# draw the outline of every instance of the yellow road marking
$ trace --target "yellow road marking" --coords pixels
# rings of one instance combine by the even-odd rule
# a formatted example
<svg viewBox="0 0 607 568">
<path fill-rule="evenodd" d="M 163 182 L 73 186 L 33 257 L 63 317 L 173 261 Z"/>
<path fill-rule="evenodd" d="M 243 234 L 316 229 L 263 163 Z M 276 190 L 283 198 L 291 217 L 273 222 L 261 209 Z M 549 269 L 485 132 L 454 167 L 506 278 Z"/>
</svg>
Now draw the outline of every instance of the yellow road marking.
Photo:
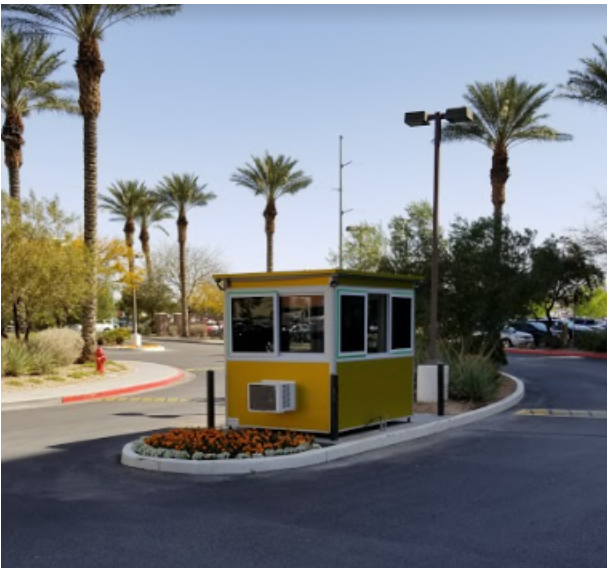
<svg viewBox="0 0 607 568">
<path fill-rule="evenodd" d="M 607 411 L 599 410 L 578 410 L 556 409 L 521 409 L 514 414 L 518 416 L 533 416 L 569 418 L 607 419 Z"/>
</svg>

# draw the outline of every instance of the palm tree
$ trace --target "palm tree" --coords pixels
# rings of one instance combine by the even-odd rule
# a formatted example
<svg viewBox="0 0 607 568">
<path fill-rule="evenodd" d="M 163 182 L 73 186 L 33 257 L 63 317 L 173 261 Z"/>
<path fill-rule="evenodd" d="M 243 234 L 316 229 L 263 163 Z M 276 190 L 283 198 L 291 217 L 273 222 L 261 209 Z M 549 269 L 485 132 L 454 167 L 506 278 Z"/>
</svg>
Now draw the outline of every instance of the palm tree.
<svg viewBox="0 0 607 568">
<path fill-rule="evenodd" d="M 205 192 L 207 184 L 199 185 L 198 177 L 192 174 L 180 175 L 174 173 L 170 176 L 165 176 L 158 186 L 156 192 L 158 201 L 176 212 L 180 261 L 180 277 L 182 320 L 182 336 L 186 338 L 189 334 L 189 322 L 186 285 L 186 246 L 188 221 L 187 214 L 193 207 L 204 207 L 217 196 L 211 192 Z"/>
<path fill-rule="evenodd" d="M 584 66 L 583 71 L 571 70 L 569 72 L 570 77 L 565 86 L 560 84 L 561 90 L 560 97 L 576 100 L 582 103 L 587 103 L 607 108 L 607 50 L 595 44 L 593 44 L 597 57 L 594 59 L 586 58 L 582 58 L 581 62 Z M 607 47 L 607 36 L 604 36 L 604 41 Z"/>
<path fill-rule="evenodd" d="M 501 233 L 506 184 L 510 175 L 509 162 L 509 150 L 514 146 L 530 141 L 539 142 L 568 141 L 572 139 L 571 135 L 560 133 L 542 122 L 549 116 L 540 110 L 552 98 L 552 91 L 545 89 L 545 83 L 533 85 L 523 81 L 518 81 L 514 75 L 504 81 L 498 80 L 491 83 L 483 83 L 477 82 L 468 86 L 464 98 L 474 110 L 475 118 L 473 122 L 452 124 L 446 126 L 443 131 L 443 141 L 474 141 L 482 143 L 492 151 L 492 164 L 490 176 L 492 190 L 491 197 L 494 209 L 494 241 L 498 258 L 501 250 Z"/>
<path fill-rule="evenodd" d="M 239 168 L 236 173 L 231 176 L 231 181 L 238 185 L 251 189 L 255 195 L 260 195 L 266 198 L 266 206 L 263 213 L 265 220 L 266 245 L 267 257 L 267 272 L 273 272 L 273 243 L 275 228 L 275 219 L 277 215 L 276 202 L 278 198 L 284 195 L 292 195 L 309 186 L 312 182 L 312 178 L 305 175 L 302 170 L 293 171 L 298 162 L 281 154 L 275 159 L 266 152 L 264 157 L 252 157 L 253 164 L 248 164 L 243 168 Z"/>
<path fill-rule="evenodd" d="M 78 109 L 75 99 L 69 97 L 69 91 L 76 89 L 75 83 L 54 81 L 49 78 L 65 63 L 60 59 L 64 51 L 50 52 L 50 45 L 44 38 L 36 37 L 25 38 L 20 34 L 10 31 L 3 35 L 1 46 L 1 72 L 2 110 L 5 115 L 1 138 L 5 145 L 5 162 L 9 175 L 10 196 L 18 202 L 20 201 L 20 169 L 23 163 L 22 153 L 24 126 L 23 119 L 33 112 L 53 111 L 71 113 L 76 113 Z"/>
<path fill-rule="evenodd" d="M 114 216 L 111 220 L 124 222 L 124 227 L 123 229 L 128 252 L 129 274 L 134 274 L 134 237 L 136 228 L 135 221 L 139 217 L 143 206 L 149 195 L 148 191 L 144 184 L 135 180 L 125 181 L 119 180 L 108 188 L 109 195 L 102 195 L 100 199 L 101 203 L 99 207 L 109 212 Z"/>
<path fill-rule="evenodd" d="M 143 201 L 139 209 L 138 216 L 140 227 L 139 237 L 145 259 L 147 276 L 150 278 L 152 274 L 152 266 L 149 241 L 150 241 L 149 229 L 155 226 L 168 235 L 166 229 L 158 224 L 165 220 L 172 218 L 169 208 L 165 203 L 159 202 L 153 195 L 149 195 Z"/>
<path fill-rule="evenodd" d="M 97 120 L 101 109 L 100 80 L 105 68 L 101 58 L 99 44 L 108 28 L 118 23 L 174 15 L 178 10 L 180 5 L 164 4 L 142 5 L 122 5 L 86 4 L 82 5 L 10 4 L 3 7 L 2 29 L 14 29 L 37 35 L 59 35 L 74 39 L 78 44 L 78 57 L 75 64 L 80 92 L 79 103 L 84 125 L 84 241 L 93 260 L 90 264 L 89 285 L 90 292 L 83 309 L 82 333 L 84 341 L 82 361 L 92 360 L 94 356 L 97 284 Z"/>
</svg>

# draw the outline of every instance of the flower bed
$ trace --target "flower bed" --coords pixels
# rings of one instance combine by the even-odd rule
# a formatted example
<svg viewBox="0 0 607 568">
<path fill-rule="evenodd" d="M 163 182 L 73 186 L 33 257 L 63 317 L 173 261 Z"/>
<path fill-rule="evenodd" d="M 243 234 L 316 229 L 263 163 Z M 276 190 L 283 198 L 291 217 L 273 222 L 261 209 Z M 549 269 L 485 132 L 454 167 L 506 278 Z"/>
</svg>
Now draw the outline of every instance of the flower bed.
<svg viewBox="0 0 607 568">
<path fill-rule="evenodd" d="M 142 438 L 133 444 L 133 449 L 137 454 L 148 457 L 156 457 L 172 459 L 199 460 L 218 460 L 272 457 L 289 455 L 320 448 L 314 441 L 314 436 L 297 432 L 248 429 L 233 430 L 233 429 L 182 428 Z"/>
</svg>

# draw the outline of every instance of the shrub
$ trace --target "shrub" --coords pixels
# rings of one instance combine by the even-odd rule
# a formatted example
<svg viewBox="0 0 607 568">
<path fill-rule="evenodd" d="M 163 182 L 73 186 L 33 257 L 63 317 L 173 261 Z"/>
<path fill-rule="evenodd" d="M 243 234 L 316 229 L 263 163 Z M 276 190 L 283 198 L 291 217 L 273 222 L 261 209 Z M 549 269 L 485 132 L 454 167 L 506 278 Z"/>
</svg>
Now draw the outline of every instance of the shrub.
<svg viewBox="0 0 607 568">
<path fill-rule="evenodd" d="M 14 376 L 25 375 L 31 372 L 32 368 L 32 363 L 30 353 L 26 344 L 15 339 L 2 340 L 1 351 L 1 372 L 2 376 Z"/>
<path fill-rule="evenodd" d="M 52 349 L 47 345 L 40 346 L 33 343 L 28 346 L 31 365 L 31 369 L 29 374 L 36 375 L 40 375 L 49 374 L 55 372 L 57 365 L 55 354 Z"/>
<path fill-rule="evenodd" d="M 171 337 L 175 337 L 179 335 L 177 326 L 175 325 L 169 325 L 168 328 L 168 335 Z"/>
<path fill-rule="evenodd" d="M 104 332 L 98 339 L 98 344 L 100 338 L 104 342 L 100 344 L 115 345 L 122 345 L 125 341 L 130 340 L 131 336 L 131 330 L 127 328 L 118 328 Z"/>
<path fill-rule="evenodd" d="M 201 337 L 199 338 L 205 337 L 206 331 L 206 326 L 202 324 L 191 324 L 189 328 L 189 332 L 191 337 Z"/>
<path fill-rule="evenodd" d="M 495 398 L 500 386 L 500 377 L 497 366 L 489 357 L 476 354 L 464 353 L 450 361 L 449 372 L 449 389 L 450 397 L 457 400 L 463 400 L 475 402 L 487 402 Z"/>
<path fill-rule="evenodd" d="M 72 364 L 80 356 L 83 346 L 83 340 L 79 333 L 73 330 L 67 329 L 48 329 L 33 336 L 29 341 L 29 347 L 35 360 L 38 369 L 47 369 L 38 371 L 41 373 L 52 372 L 53 368 Z"/>
<path fill-rule="evenodd" d="M 603 332 L 578 332 L 574 338 L 574 346 L 581 350 L 607 353 L 607 331 Z"/>
<path fill-rule="evenodd" d="M 544 347 L 551 349 L 561 349 L 564 347 L 564 343 L 563 338 L 559 335 L 547 335 L 544 340 Z"/>
</svg>

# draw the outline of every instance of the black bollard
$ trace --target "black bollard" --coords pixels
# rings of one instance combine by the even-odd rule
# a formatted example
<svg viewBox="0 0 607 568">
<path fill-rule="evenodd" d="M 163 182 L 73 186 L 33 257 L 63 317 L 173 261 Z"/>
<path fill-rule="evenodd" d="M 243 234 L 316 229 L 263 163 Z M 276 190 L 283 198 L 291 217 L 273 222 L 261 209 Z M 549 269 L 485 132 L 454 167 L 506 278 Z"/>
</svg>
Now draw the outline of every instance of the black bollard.
<svg viewBox="0 0 607 568">
<path fill-rule="evenodd" d="M 438 400 L 437 402 L 438 416 L 444 416 L 445 412 L 445 405 L 444 396 L 445 392 L 444 373 L 444 364 L 439 362 L 437 370 L 437 396 Z"/>
<path fill-rule="evenodd" d="M 207 424 L 208 428 L 215 428 L 215 378 L 213 370 L 207 370 Z"/>
</svg>

